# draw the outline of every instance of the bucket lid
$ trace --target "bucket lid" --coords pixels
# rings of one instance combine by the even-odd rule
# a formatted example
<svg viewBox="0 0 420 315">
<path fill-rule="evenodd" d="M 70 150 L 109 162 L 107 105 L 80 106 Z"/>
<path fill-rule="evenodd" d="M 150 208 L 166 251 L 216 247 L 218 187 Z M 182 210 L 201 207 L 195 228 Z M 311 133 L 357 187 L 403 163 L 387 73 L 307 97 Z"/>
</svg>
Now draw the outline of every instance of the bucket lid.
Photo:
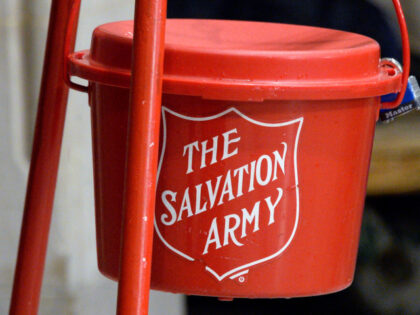
<svg viewBox="0 0 420 315">
<path fill-rule="evenodd" d="M 380 48 L 377 42 L 369 38 L 358 34 L 322 28 L 272 23 L 237 21 L 213 20 L 167 19 L 164 62 L 163 92 L 170 94 L 192 95 L 210 99 L 259 101 L 269 99 L 300 100 L 311 99 L 316 100 L 372 97 L 399 91 L 401 84 L 401 73 L 381 64 L 380 59 Z M 123 21 L 101 25 L 94 30 L 92 41 L 91 50 L 77 52 L 70 56 L 70 73 L 91 81 L 121 87 L 129 87 L 133 36 L 133 21 Z"/>
</svg>

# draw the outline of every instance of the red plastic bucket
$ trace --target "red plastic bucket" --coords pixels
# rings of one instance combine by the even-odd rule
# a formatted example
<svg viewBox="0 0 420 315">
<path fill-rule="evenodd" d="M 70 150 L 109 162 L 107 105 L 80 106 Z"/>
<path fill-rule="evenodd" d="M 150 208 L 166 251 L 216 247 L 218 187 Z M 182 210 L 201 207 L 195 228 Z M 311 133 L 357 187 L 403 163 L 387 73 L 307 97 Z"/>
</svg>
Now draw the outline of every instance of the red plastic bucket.
<svg viewBox="0 0 420 315">
<path fill-rule="evenodd" d="M 355 34 L 319 28 L 254 22 L 197 20 L 168 20 L 167 25 L 158 178 L 157 187 L 152 279 L 152 289 L 191 294 L 230 297 L 289 297 L 315 295 L 338 291 L 350 285 L 354 273 L 364 198 L 375 124 L 380 106 L 379 96 L 401 89 L 401 72 L 380 64 L 380 47 L 374 40 Z M 72 74 L 89 80 L 89 96 L 92 112 L 98 257 L 100 272 L 111 278 L 118 279 L 123 187 L 124 179 L 132 37 L 132 21 L 103 24 L 94 31 L 91 50 L 73 53 L 69 67 Z"/>
</svg>

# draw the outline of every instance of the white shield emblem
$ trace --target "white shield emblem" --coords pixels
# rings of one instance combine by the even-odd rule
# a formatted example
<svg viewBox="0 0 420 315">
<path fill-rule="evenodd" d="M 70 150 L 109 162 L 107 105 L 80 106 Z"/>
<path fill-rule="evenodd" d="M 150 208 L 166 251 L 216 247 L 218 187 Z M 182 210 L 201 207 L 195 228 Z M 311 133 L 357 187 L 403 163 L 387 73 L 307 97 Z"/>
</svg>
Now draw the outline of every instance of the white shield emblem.
<svg viewBox="0 0 420 315">
<path fill-rule="evenodd" d="M 233 107 L 214 115 L 206 117 L 192 117 L 180 114 L 163 106 L 162 111 L 162 141 L 158 173 L 155 225 L 156 233 L 167 248 L 188 261 L 200 262 L 208 273 L 219 281 L 226 279 L 244 279 L 244 275 L 258 265 L 281 256 L 292 242 L 298 228 L 299 216 L 298 146 L 303 117 L 288 121 L 271 123 L 254 120 Z"/>
</svg>

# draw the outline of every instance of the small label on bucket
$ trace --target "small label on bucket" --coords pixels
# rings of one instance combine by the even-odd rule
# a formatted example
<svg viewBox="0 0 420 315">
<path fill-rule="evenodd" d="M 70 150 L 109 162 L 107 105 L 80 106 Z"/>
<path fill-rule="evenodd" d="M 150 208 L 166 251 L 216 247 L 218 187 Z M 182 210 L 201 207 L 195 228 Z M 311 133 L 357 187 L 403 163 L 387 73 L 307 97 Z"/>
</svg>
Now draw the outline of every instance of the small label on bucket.
<svg viewBox="0 0 420 315">
<path fill-rule="evenodd" d="M 188 261 L 200 261 L 208 273 L 218 280 L 231 279 L 243 284 L 254 266 L 278 257 L 286 250 L 292 241 L 298 227 L 299 217 L 298 151 L 299 137 L 303 122 L 302 117 L 287 122 L 271 123 L 254 120 L 233 107 L 211 116 L 203 117 L 190 117 L 162 107 L 162 144 L 158 172 L 155 226 L 156 233 L 167 248 Z"/>
<path fill-rule="evenodd" d="M 415 101 L 409 103 L 400 105 L 396 108 L 384 111 L 381 111 L 380 116 L 380 120 L 383 122 L 388 123 L 394 120 L 398 117 L 402 116 L 411 112 L 419 108 Z"/>
<path fill-rule="evenodd" d="M 398 117 L 405 115 L 415 110 L 420 110 L 420 88 L 416 78 L 414 76 L 410 76 L 408 80 L 407 88 L 402 102 L 398 107 L 392 109 L 384 110 L 380 110 L 380 121 L 386 123 L 392 122 Z M 398 95 L 396 94 L 390 94 L 382 97 L 382 102 L 387 102 L 395 100 Z"/>
</svg>

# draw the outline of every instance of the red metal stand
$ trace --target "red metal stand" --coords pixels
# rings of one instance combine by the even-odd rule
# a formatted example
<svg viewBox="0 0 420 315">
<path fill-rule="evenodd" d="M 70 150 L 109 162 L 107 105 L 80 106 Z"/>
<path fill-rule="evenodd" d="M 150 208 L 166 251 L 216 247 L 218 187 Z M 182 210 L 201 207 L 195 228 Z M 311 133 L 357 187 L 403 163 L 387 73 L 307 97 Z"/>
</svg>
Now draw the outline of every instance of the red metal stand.
<svg viewBox="0 0 420 315">
<path fill-rule="evenodd" d="M 131 100 L 125 203 L 125 218 L 123 230 L 124 237 L 121 262 L 122 266 L 118 300 L 118 314 L 147 314 L 149 294 L 153 230 L 154 202 L 159 134 L 160 105 L 163 64 L 164 30 L 166 18 L 166 0 L 136 0 L 133 56 Z M 51 11 L 43 73 L 27 191 L 10 311 L 11 315 L 24 315 L 37 314 L 48 240 L 66 110 L 68 91 L 66 83 L 64 51 L 73 50 L 75 36 L 70 36 L 70 42 L 65 43 L 68 22 L 73 28 L 70 33 L 76 33 L 80 0 L 52 0 Z"/>
<path fill-rule="evenodd" d="M 117 314 L 147 314 L 150 284 L 151 265 L 153 238 L 153 229 L 157 164 L 159 143 L 159 131 L 161 99 L 165 26 L 166 16 L 166 0 L 137 0 L 135 10 L 133 56 L 130 107 L 129 112 L 128 147 L 128 155 L 125 184 L 125 194 L 123 228 L 123 237 Z"/>
<path fill-rule="evenodd" d="M 52 2 L 41 86 L 30 168 L 17 262 L 15 272 L 14 284 L 10 309 L 10 314 L 17 315 L 26 315 L 37 314 L 46 254 L 48 239 L 61 147 L 68 93 L 68 87 L 64 84 L 63 51 L 65 34 L 67 26 L 67 22 L 73 1 L 65 0 L 53 0 Z M 74 40 L 69 44 L 74 47 Z"/>
</svg>

